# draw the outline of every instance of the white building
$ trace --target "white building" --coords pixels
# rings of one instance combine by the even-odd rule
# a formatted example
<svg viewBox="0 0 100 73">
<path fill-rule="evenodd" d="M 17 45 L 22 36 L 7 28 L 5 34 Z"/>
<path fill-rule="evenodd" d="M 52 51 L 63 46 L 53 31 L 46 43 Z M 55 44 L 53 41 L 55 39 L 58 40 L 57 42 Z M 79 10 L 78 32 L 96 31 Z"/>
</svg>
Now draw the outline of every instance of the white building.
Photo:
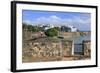
<svg viewBox="0 0 100 73">
<path fill-rule="evenodd" d="M 70 25 L 67 27 L 71 28 L 71 32 L 76 32 L 77 30 L 78 29 L 73 26 Z"/>
<path fill-rule="evenodd" d="M 77 28 L 73 27 L 71 28 L 71 32 L 76 32 L 77 30 Z"/>
<path fill-rule="evenodd" d="M 52 24 L 48 24 L 47 26 L 46 24 L 45 30 L 52 28 L 54 28 L 54 25 Z"/>
</svg>

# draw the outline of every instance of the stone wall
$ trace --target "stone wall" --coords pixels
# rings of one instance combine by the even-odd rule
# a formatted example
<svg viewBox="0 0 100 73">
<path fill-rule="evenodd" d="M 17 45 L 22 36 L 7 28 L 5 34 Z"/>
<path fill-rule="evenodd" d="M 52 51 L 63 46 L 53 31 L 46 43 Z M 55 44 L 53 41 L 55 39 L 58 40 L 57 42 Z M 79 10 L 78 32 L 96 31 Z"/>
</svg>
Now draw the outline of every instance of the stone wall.
<svg viewBox="0 0 100 73">
<path fill-rule="evenodd" d="M 23 29 L 22 31 L 23 35 L 22 36 L 23 40 L 33 39 L 32 38 L 32 33 L 34 32 L 30 31 L 26 30 L 28 29 Z"/>
<path fill-rule="evenodd" d="M 91 55 L 91 42 L 89 41 L 83 41 L 83 44 L 84 56 L 90 57 Z"/>
<path fill-rule="evenodd" d="M 38 60 L 42 60 L 44 57 L 47 58 L 49 59 L 47 60 L 55 60 L 55 61 L 59 59 L 59 60 L 63 58 L 64 57 L 71 56 L 72 54 L 72 41 L 64 41 L 54 42 L 48 41 L 50 42 L 43 41 L 45 42 L 39 41 L 40 42 L 35 41 L 37 42 L 31 41 L 25 43 L 24 41 L 23 48 L 23 58 L 28 57 L 32 57 L 30 58 L 34 57 L 38 59 Z"/>
<path fill-rule="evenodd" d="M 47 39 L 45 40 L 41 38 L 42 39 L 27 41 L 25 42 L 24 40 L 22 52 L 23 60 L 22 58 L 23 62 L 32 62 L 47 61 L 55 61 L 70 60 L 75 60 L 90 59 L 91 57 L 91 49 L 90 45 L 91 47 L 91 42 L 89 41 L 83 41 L 83 53 L 85 54 L 81 55 L 77 55 L 73 54 L 73 51 L 71 50 L 75 49 L 71 46 L 75 45 L 73 43 L 73 41 L 70 41 L 66 40 L 68 41 L 63 40 L 54 42 L 53 40 L 53 42 L 50 40 L 46 41 Z"/>
<path fill-rule="evenodd" d="M 76 36 L 80 36 L 80 33 L 78 32 L 59 32 L 59 34 L 57 35 L 64 37 L 64 38 Z"/>
<path fill-rule="evenodd" d="M 59 36 L 66 38 L 73 37 L 76 36 L 74 37 L 81 36 L 90 35 L 92 33 L 90 32 L 59 32 L 58 36 Z"/>
<path fill-rule="evenodd" d="M 35 31 L 35 33 L 25 30 L 23 30 L 23 40 L 22 45 L 23 43 L 22 48 L 22 61 L 25 62 L 31 62 L 46 61 L 56 61 L 60 60 L 58 61 L 65 60 L 75 60 L 86 59 L 91 57 L 91 42 L 89 41 L 83 41 L 82 46 L 83 44 L 83 53 L 85 54 L 81 55 L 75 55 L 74 52 L 74 45 L 73 41 L 65 40 L 66 39 L 55 38 L 43 37 L 45 36 L 43 32 L 41 36 L 41 33 L 40 32 L 36 33 Z M 74 32 L 64 32 L 59 35 L 62 35 L 64 38 L 64 36 L 66 37 L 70 37 L 75 35 L 80 36 L 80 33 L 78 32 L 72 33 Z M 91 33 L 85 32 L 83 33 L 85 34 L 89 34 Z M 42 37 L 37 37 L 40 36 Z M 83 34 L 82 32 L 81 34 Z"/>
</svg>

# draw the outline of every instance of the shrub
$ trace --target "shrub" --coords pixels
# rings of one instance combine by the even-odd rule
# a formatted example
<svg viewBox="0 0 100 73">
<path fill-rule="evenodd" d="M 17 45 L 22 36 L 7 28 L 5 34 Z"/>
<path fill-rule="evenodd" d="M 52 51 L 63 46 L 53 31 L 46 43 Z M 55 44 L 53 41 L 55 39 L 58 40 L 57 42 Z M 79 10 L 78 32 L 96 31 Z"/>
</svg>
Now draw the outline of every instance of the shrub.
<svg viewBox="0 0 100 73">
<path fill-rule="evenodd" d="M 48 29 L 45 33 L 47 36 L 52 37 L 59 35 L 58 34 L 58 30 L 55 29 L 55 28 L 52 28 Z"/>
</svg>

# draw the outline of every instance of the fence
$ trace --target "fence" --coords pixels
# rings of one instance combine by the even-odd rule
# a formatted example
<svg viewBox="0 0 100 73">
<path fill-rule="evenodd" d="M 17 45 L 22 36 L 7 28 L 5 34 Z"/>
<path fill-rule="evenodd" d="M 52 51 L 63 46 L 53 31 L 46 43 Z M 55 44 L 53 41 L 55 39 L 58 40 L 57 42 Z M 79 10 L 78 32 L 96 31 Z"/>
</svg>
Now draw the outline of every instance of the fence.
<svg viewBox="0 0 100 73">
<path fill-rule="evenodd" d="M 74 44 L 74 54 L 77 55 L 84 55 L 83 44 Z"/>
</svg>

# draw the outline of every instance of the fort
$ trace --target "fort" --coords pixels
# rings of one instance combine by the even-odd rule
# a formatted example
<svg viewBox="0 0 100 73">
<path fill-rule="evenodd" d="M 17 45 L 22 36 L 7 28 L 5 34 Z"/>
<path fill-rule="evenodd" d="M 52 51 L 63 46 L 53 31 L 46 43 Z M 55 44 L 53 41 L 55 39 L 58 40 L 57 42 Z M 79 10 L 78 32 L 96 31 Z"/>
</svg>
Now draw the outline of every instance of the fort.
<svg viewBox="0 0 100 73">
<path fill-rule="evenodd" d="M 76 60 L 81 60 L 90 59 L 91 57 L 91 42 L 90 40 L 86 40 L 82 41 L 82 50 L 81 54 L 75 54 L 74 49 L 75 51 L 75 47 L 74 42 L 73 40 L 64 39 L 67 37 L 76 36 L 83 36 L 91 33 L 89 32 L 65 32 L 59 33 L 59 36 L 61 36 L 65 38 L 63 39 L 55 37 L 45 37 L 47 36 L 43 33 L 45 32 L 32 32 L 27 30 L 23 30 L 23 35 L 22 50 L 22 62 L 26 63 L 29 62 L 40 62 L 55 61 L 61 61 Z"/>
<path fill-rule="evenodd" d="M 79 60 L 88 59 L 92 56 L 90 56 L 91 52 L 90 45 L 90 41 L 84 41 L 83 44 L 83 52 L 82 50 L 83 54 L 82 55 L 78 55 L 74 54 L 74 45 L 73 41 L 65 40 L 56 40 L 52 39 L 51 41 L 51 39 L 43 38 L 39 38 L 33 41 L 34 40 L 31 40 L 27 41 L 23 43 L 23 50 L 22 48 L 23 53 L 22 51 L 23 57 L 23 62 L 32 62 L 47 61 L 60 61 L 67 60 L 65 61 L 70 60 Z"/>
</svg>

